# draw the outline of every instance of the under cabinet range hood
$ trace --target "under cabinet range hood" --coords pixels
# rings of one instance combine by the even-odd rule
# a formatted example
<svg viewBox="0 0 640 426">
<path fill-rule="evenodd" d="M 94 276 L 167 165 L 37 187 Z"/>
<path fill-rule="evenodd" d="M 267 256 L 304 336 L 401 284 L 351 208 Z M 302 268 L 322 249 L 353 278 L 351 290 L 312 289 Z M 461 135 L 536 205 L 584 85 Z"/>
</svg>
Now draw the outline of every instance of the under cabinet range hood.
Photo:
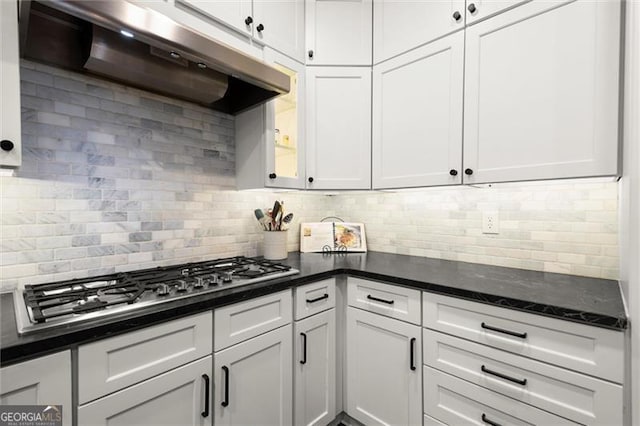
<svg viewBox="0 0 640 426">
<path fill-rule="evenodd" d="M 235 114 L 263 103 L 290 90 L 290 80 L 287 75 L 264 63 L 181 25 L 155 11 L 121 0 L 49 0 L 37 1 L 21 0 L 20 5 L 20 25 L 21 57 L 80 72 L 88 73 L 157 93 L 197 103 L 225 113 Z"/>
</svg>

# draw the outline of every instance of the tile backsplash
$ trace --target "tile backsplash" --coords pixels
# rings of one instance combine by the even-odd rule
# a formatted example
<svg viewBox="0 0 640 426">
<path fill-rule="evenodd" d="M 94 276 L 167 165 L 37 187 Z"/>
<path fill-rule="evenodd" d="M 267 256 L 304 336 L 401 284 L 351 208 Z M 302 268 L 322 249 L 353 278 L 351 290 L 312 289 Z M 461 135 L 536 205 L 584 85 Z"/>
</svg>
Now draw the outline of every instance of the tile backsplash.
<svg viewBox="0 0 640 426">
<path fill-rule="evenodd" d="M 425 189 L 416 191 L 326 194 L 307 192 L 235 191 L 234 118 L 199 106 L 55 68 L 22 61 L 22 104 L 23 166 L 12 176 L 0 177 L 1 290 L 8 290 L 23 283 L 34 283 L 227 256 L 261 254 L 262 234 L 252 210 L 272 204 L 276 198 L 284 200 L 287 210 L 297 214 L 289 236 L 289 250 L 298 250 L 299 221 L 315 221 L 331 215 L 365 223 L 369 249 L 373 250 L 615 279 L 618 275 L 617 212 L 617 184 L 613 182 L 590 183 L 574 182 L 499 185 L 481 188 L 466 187 Z M 481 218 L 484 210 L 499 211 L 500 233 L 496 235 L 481 234 Z"/>
<path fill-rule="evenodd" d="M 330 197 L 313 194 L 235 191 L 234 118 L 200 106 L 23 60 L 21 69 L 22 95 L 23 164 L 13 177 L 1 177 L 1 233 L 2 289 L 6 290 L 22 283 L 35 283 L 228 256 L 261 254 L 262 231 L 253 214 L 253 209 L 271 206 L 276 199 L 284 200 L 287 211 L 294 212 L 297 220 L 319 220 L 329 208 Z M 289 250 L 298 250 L 299 230 L 295 225 L 289 234 Z"/>
<path fill-rule="evenodd" d="M 588 182 L 573 180 L 510 184 L 476 187 L 435 188 L 416 191 L 382 192 L 338 196 L 338 215 L 348 221 L 361 221 L 365 223 L 368 248 L 372 250 L 535 270 L 614 279 L 618 278 L 618 251 L 617 182 Z M 499 235 L 482 234 L 482 217 L 484 212 L 498 211 Z"/>
</svg>

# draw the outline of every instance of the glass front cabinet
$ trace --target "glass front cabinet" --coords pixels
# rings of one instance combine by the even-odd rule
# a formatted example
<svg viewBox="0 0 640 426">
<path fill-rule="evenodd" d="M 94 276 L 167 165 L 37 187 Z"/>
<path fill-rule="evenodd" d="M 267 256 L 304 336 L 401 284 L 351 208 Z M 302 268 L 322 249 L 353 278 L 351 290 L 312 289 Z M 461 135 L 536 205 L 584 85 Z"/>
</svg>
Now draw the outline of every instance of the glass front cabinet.
<svg viewBox="0 0 640 426">
<path fill-rule="evenodd" d="M 278 97 L 264 105 L 245 112 L 236 117 L 236 176 L 238 189 L 252 189 L 264 187 L 301 189 L 305 188 L 304 111 L 305 66 L 273 50 L 265 48 L 265 61 L 291 77 L 291 88 L 289 93 Z"/>
</svg>

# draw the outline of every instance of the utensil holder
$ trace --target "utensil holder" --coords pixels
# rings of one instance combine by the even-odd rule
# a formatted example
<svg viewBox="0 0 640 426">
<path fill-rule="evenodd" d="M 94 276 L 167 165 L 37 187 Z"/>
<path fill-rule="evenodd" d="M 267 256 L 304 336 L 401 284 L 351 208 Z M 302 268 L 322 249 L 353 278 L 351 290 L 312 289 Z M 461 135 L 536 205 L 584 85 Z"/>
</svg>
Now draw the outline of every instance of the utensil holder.
<svg viewBox="0 0 640 426">
<path fill-rule="evenodd" d="M 287 248 L 287 231 L 264 231 L 264 258 L 268 260 L 279 260 L 286 259 L 288 255 Z"/>
</svg>

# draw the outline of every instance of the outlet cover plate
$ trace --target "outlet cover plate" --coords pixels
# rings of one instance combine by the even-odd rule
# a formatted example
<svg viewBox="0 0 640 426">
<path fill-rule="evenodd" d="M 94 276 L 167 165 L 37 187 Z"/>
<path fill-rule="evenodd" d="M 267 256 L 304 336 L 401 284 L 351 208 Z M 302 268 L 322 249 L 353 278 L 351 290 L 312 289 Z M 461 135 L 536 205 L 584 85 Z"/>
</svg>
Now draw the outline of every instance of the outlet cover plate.
<svg viewBox="0 0 640 426">
<path fill-rule="evenodd" d="M 499 234 L 499 211 L 484 211 L 482 217 L 482 234 Z"/>
</svg>

